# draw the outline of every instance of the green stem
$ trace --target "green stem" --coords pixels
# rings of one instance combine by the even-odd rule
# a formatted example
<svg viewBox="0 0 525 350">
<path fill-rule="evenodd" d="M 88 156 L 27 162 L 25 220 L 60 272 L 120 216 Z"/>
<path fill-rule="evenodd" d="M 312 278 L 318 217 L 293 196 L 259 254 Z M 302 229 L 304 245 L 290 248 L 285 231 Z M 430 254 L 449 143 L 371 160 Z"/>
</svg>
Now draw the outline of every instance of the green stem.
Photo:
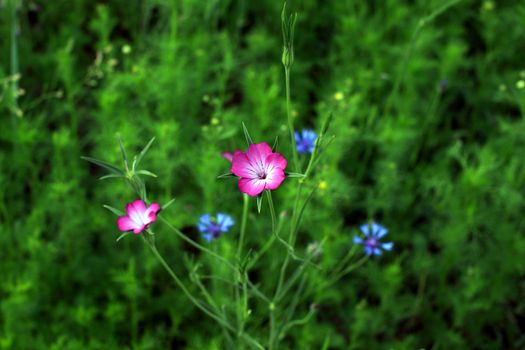
<svg viewBox="0 0 525 350">
<path fill-rule="evenodd" d="M 213 319 L 235 334 L 236 333 L 236 329 L 223 319 L 205 307 L 196 299 L 193 296 L 183 283 L 167 263 L 162 256 L 158 251 L 154 243 L 150 241 L 142 235 L 141 235 L 144 240 L 145 241 L 161 264 L 190 301 L 199 309 L 211 318 Z M 242 334 L 243 338 L 253 346 L 258 349 L 264 350 L 264 348 L 256 341 L 252 338 L 246 334 Z"/>
<path fill-rule="evenodd" d="M 237 271 L 236 267 L 230 262 L 229 261 L 218 254 L 207 248 L 201 245 L 188 237 L 183 233 L 168 222 L 165 218 L 161 217 L 160 218 L 162 222 L 163 222 L 182 239 L 190 244 L 196 248 L 210 255 L 219 260 L 229 267 L 232 271 Z"/>
<path fill-rule="evenodd" d="M 325 288 L 331 285 L 336 282 L 344 276 L 362 265 L 369 259 L 369 255 L 365 255 L 359 260 L 355 263 L 351 265 L 350 265 L 341 272 L 336 274 L 333 278 L 328 278 L 326 283 L 323 288 Z"/>
<path fill-rule="evenodd" d="M 224 263 L 227 267 L 233 271 L 238 271 L 236 267 L 226 259 L 209 249 L 199 244 L 193 240 L 188 237 L 179 230 L 172 225 L 163 217 L 159 216 L 161 221 L 165 223 L 168 227 L 184 240 L 196 248 L 203 252 L 207 253 Z M 267 301 L 270 299 L 259 290 L 251 281 L 247 280 L 247 285 L 252 289 L 254 293 L 262 299 Z"/>
<path fill-rule="evenodd" d="M 245 322 L 246 320 L 248 307 L 247 280 L 246 271 L 238 271 L 241 275 L 237 277 L 242 283 L 242 301 L 239 294 L 239 290 L 236 282 L 235 290 L 235 294 L 237 309 L 237 318 L 239 329 L 239 341 L 241 336 L 244 332 Z M 249 209 L 249 199 L 248 195 L 244 194 L 243 197 L 243 210 L 241 224 L 239 241 L 236 254 L 237 260 L 240 264 L 242 260 L 242 249 L 244 244 L 244 240 L 246 228 Z M 239 342 L 239 348 L 243 348 L 243 344 Z"/>
<path fill-rule="evenodd" d="M 294 125 L 291 113 L 291 109 L 290 78 L 290 68 L 285 66 L 285 73 L 286 95 L 286 103 L 287 115 L 288 125 L 290 136 L 292 147 L 293 160 L 294 164 L 294 168 L 296 172 L 300 172 L 300 168 L 296 146 Z"/>
</svg>

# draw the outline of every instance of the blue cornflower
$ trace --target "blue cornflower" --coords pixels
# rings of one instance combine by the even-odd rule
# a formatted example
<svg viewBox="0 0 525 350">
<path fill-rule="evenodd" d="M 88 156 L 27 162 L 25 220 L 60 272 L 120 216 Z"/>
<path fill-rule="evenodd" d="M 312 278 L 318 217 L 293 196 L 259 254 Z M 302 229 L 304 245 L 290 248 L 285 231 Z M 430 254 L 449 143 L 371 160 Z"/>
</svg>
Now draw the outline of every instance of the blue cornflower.
<svg viewBox="0 0 525 350">
<path fill-rule="evenodd" d="M 312 153 L 314 149 L 317 136 L 315 132 L 311 130 L 307 129 L 303 129 L 300 133 L 296 131 L 294 135 L 295 136 L 296 146 L 297 152 L 302 153 Z"/>
<path fill-rule="evenodd" d="M 374 222 L 370 224 L 364 224 L 360 226 L 360 231 L 364 234 L 365 238 L 364 239 L 356 235 L 353 240 L 354 243 L 363 245 L 365 254 L 371 256 L 375 255 L 377 256 L 381 255 L 383 250 L 388 251 L 392 250 L 394 244 L 391 242 L 384 243 L 380 242 L 381 238 L 387 235 L 388 229 Z"/>
<path fill-rule="evenodd" d="M 218 238 L 222 233 L 226 233 L 234 225 L 234 221 L 231 216 L 222 213 L 218 213 L 216 217 L 213 217 L 209 214 L 204 214 L 200 216 L 197 226 L 202 235 L 203 238 L 210 242 L 214 238 Z"/>
</svg>

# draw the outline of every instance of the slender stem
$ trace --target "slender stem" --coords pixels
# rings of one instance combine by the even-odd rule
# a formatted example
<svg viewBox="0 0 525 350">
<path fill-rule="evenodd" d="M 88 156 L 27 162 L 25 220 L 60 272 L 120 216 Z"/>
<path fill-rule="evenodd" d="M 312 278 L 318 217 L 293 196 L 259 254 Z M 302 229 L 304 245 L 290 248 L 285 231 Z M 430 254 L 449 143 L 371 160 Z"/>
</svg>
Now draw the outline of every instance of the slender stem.
<svg viewBox="0 0 525 350">
<path fill-rule="evenodd" d="M 243 210 L 241 224 L 239 242 L 237 250 L 237 259 L 240 261 L 242 253 L 242 250 L 244 243 L 245 234 L 247 222 L 249 207 L 249 198 L 247 194 L 243 194 Z"/>
<path fill-rule="evenodd" d="M 350 265 L 341 272 L 336 274 L 333 278 L 328 278 L 326 284 L 325 282 L 324 288 L 325 288 L 336 282 L 344 276 L 357 268 L 362 265 L 369 259 L 369 255 L 365 255 L 359 260 L 355 263 L 351 265 Z"/>
<path fill-rule="evenodd" d="M 244 329 L 248 306 L 247 283 L 246 284 L 247 278 L 245 271 L 237 271 L 241 275 L 237 277 L 242 281 L 242 301 L 239 294 L 239 290 L 237 287 L 237 282 L 236 280 L 235 292 L 235 296 L 237 308 L 237 319 L 239 330 L 239 339 L 240 341 L 240 336 L 244 333 Z M 249 199 L 248 195 L 244 194 L 243 197 L 243 210 L 241 223 L 240 234 L 236 257 L 238 262 L 241 263 L 242 257 L 242 249 L 244 244 L 244 240 L 246 228 L 249 209 Z M 239 342 L 239 348 L 243 348 L 243 344 Z"/>
<path fill-rule="evenodd" d="M 188 237 L 183 233 L 168 222 L 165 218 L 161 217 L 160 216 L 161 221 L 162 221 L 173 231 L 181 238 L 196 248 L 210 255 L 219 260 L 225 264 L 231 269 L 234 271 L 237 271 L 237 268 L 230 262 L 218 254 L 207 248 L 201 245 Z"/>
<path fill-rule="evenodd" d="M 285 73 L 286 95 L 286 104 L 287 114 L 288 126 L 291 140 L 294 168 L 296 172 L 300 172 L 300 168 L 296 146 L 295 137 L 295 133 L 291 111 L 291 107 L 290 84 L 290 68 L 285 66 Z"/>
<path fill-rule="evenodd" d="M 275 312 L 275 306 L 272 302 L 269 307 L 270 319 L 270 328 L 269 339 L 268 344 L 269 350 L 273 350 L 274 349 L 275 335 L 276 331 Z"/>
<path fill-rule="evenodd" d="M 156 248 L 154 243 L 150 241 L 142 235 L 142 237 L 148 245 L 154 254 L 161 264 L 179 287 L 190 301 L 198 308 L 211 318 L 213 319 L 235 334 L 237 330 L 226 321 L 208 309 L 199 302 L 191 293 L 167 263 L 159 252 Z M 264 348 L 256 341 L 252 338 L 246 334 L 243 334 L 242 337 L 253 346 L 258 349 L 264 350 Z"/>
</svg>

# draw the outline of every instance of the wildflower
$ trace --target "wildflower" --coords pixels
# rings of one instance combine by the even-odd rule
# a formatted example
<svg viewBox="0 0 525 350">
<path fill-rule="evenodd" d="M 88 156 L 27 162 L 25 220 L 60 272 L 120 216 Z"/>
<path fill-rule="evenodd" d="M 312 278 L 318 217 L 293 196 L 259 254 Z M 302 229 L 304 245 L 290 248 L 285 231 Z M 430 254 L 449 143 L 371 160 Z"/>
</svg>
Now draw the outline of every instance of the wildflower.
<svg viewBox="0 0 525 350">
<path fill-rule="evenodd" d="M 149 227 L 150 224 L 156 221 L 156 214 L 160 211 L 161 207 L 158 203 L 153 203 L 147 207 L 143 200 L 136 200 L 126 205 L 126 216 L 120 216 L 117 221 L 117 224 L 120 231 L 132 231 L 136 234 L 138 234 Z"/>
<path fill-rule="evenodd" d="M 322 182 L 321 180 L 318 186 L 319 189 L 322 190 L 326 190 L 328 186 L 327 182 L 323 180 Z"/>
<path fill-rule="evenodd" d="M 222 154 L 223 158 L 227 159 L 230 162 L 232 162 L 233 158 L 233 153 L 229 152 L 223 152 Z"/>
<path fill-rule="evenodd" d="M 299 153 L 312 153 L 314 149 L 317 136 L 315 132 L 311 130 L 307 129 L 303 129 L 300 133 L 296 131 L 295 134 L 296 148 Z"/>
<path fill-rule="evenodd" d="M 356 244 L 361 244 L 364 248 L 365 254 L 371 256 L 375 255 L 378 256 L 382 254 L 382 250 L 386 251 L 390 251 L 393 247 L 394 244 L 391 242 L 384 243 L 380 242 L 381 238 L 387 235 L 388 231 L 386 228 L 374 222 L 370 224 L 364 224 L 360 226 L 360 231 L 364 234 L 365 238 L 363 239 L 358 236 L 354 236 L 353 242 Z"/>
<path fill-rule="evenodd" d="M 272 151 L 268 144 L 264 143 L 254 144 L 250 145 L 246 152 L 236 151 L 233 156 L 231 171 L 236 176 L 240 177 L 238 184 L 240 191 L 251 196 L 257 196 L 265 190 L 273 190 L 277 189 L 285 178 L 284 170 L 287 165 L 286 159 L 280 154 Z"/>
<path fill-rule="evenodd" d="M 208 214 L 204 214 L 199 218 L 199 222 L 197 226 L 203 237 L 205 239 L 209 242 L 214 238 L 218 238 L 222 233 L 226 233 L 234 225 L 234 221 L 231 216 L 222 213 L 218 213 L 216 218 L 211 216 Z"/>
<path fill-rule="evenodd" d="M 343 100 L 344 96 L 345 95 L 341 92 L 337 92 L 334 94 L 334 98 L 336 101 L 340 101 Z"/>
</svg>

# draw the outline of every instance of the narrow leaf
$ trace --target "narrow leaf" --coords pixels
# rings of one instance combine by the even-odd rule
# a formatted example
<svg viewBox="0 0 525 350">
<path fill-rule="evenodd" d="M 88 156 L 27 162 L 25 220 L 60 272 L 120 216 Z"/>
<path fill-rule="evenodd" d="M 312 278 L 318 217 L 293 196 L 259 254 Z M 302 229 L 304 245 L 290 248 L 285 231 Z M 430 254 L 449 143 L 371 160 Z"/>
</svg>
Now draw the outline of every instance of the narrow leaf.
<svg viewBox="0 0 525 350">
<path fill-rule="evenodd" d="M 119 236 L 116 240 L 116 242 L 119 242 L 121 239 L 130 234 L 130 232 L 125 232 L 120 235 Z"/>
<path fill-rule="evenodd" d="M 278 146 L 278 136 L 276 136 L 275 139 L 274 143 L 272 147 L 272 152 L 275 152 Z"/>
<path fill-rule="evenodd" d="M 243 130 L 246 140 L 246 141 L 249 147 L 253 143 L 252 139 L 243 121 L 242 124 Z"/>
<path fill-rule="evenodd" d="M 123 160 L 127 167 L 127 158 L 125 150 L 123 145 L 122 140 L 120 135 L 118 135 L 118 137 L 119 145 Z"/>
<path fill-rule="evenodd" d="M 94 158 L 82 156 L 81 159 L 85 160 L 91 163 L 101 167 L 105 169 L 114 174 L 124 175 L 123 171 L 117 167 L 109 163 Z"/>
<path fill-rule="evenodd" d="M 322 126 L 321 131 L 321 136 L 324 136 L 327 132 L 329 129 L 331 123 L 333 119 L 333 113 L 331 112 L 327 118 L 325 120 Z"/>
<path fill-rule="evenodd" d="M 262 205 L 262 201 L 263 197 L 261 193 L 260 195 L 257 196 L 257 208 L 259 214 L 261 211 Z"/>
<path fill-rule="evenodd" d="M 290 173 L 285 173 L 286 177 L 295 178 L 302 178 L 306 175 L 299 173 L 292 172 Z"/>
<path fill-rule="evenodd" d="M 142 159 L 147 152 L 154 141 L 155 139 L 155 137 L 153 137 L 139 154 L 135 160 L 133 169 L 135 169 L 135 167 L 139 166 L 139 165 L 142 160 Z"/>
<path fill-rule="evenodd" d="M 172 199 L 168 202 L 164 204 L 161 208 L 163 210 L 164 210 L 170 206 L 170 205 L 174 203 L 175 199 L 174 197 L 173 199 Z"/>
<path fill-rule="evenodd" d="M 118 216 L 122 216 L 126 214 L 125 213 L 121 211 L 120 210 L 115 208 L 108 205 L 104 205 L 102 206 L 116 215 Z"/>
<path fill-rule="evenodd" d="M 233 173 L 229 172 L 231 173 L 226 173 L 218 176 L 217 179 L 231 178 L 236 177 Z"/>
<path fill-rule="evenodd" d="M 125 176 L 118 174 L 108 174 L 110 175 L 106 175 L 99 178 L 99 180 L 103 180 L 111 178 L 121 178 Z"/>
<path fill-rule="evenodd" d="M 153 177 L 155 177 L 156 179 L 157 175 L 149 171 L 145 170 L 140 170 L 135 173 L 139 174 Z"/>
</svg>

